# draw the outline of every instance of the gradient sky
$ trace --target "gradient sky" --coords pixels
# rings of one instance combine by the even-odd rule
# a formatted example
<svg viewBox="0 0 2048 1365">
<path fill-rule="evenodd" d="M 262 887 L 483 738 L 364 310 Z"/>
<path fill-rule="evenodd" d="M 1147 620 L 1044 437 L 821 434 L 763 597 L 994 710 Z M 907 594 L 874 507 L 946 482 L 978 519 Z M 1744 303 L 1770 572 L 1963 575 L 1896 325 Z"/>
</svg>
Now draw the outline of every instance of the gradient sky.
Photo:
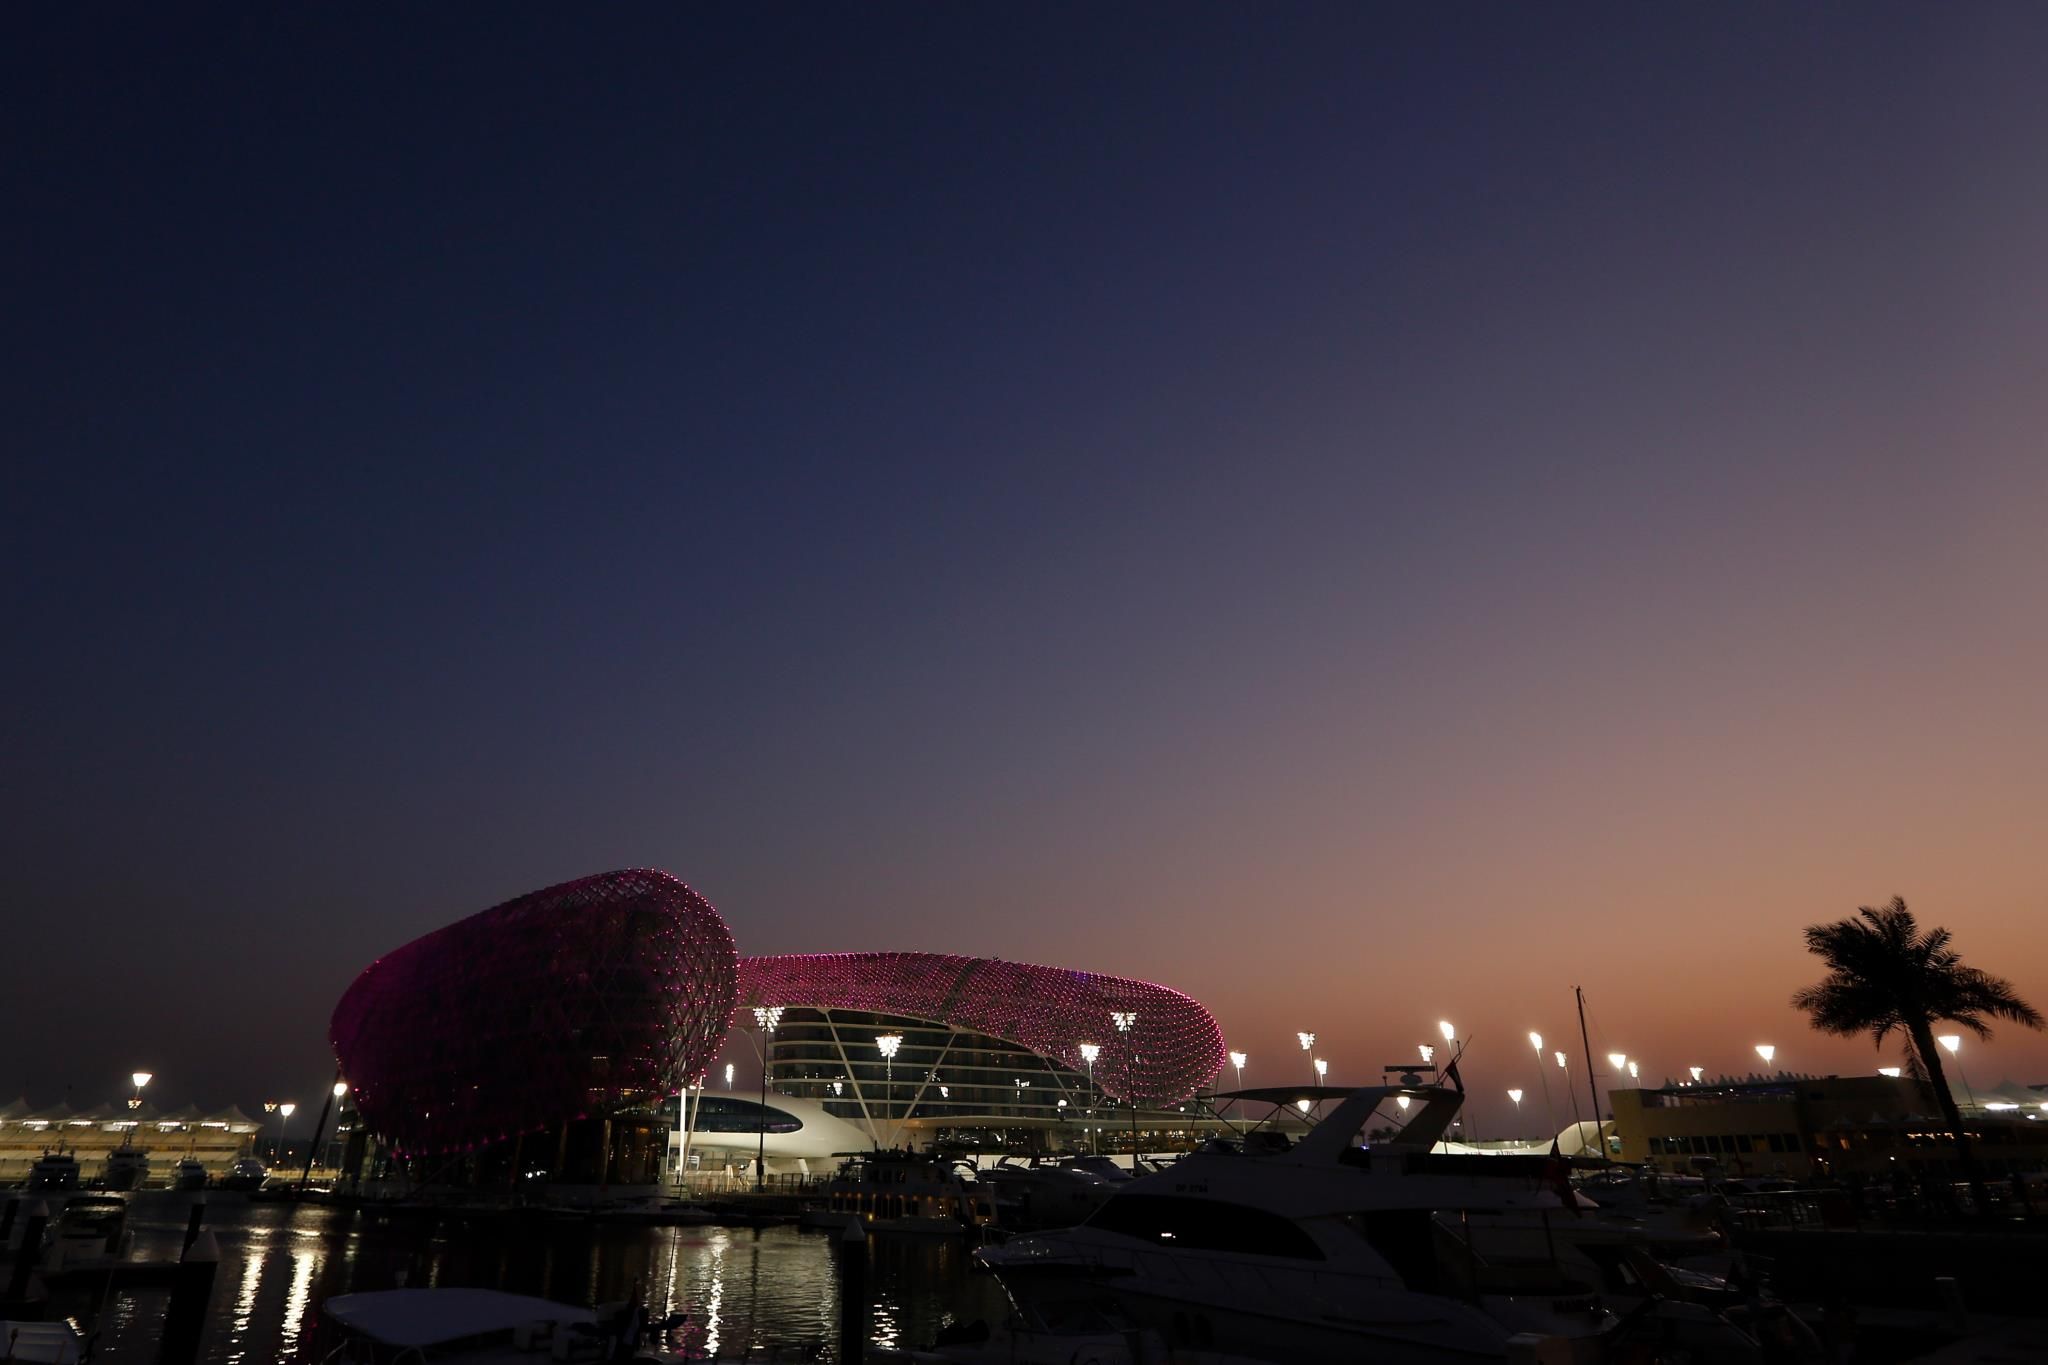
<svg viewBox="0 0 2048 1365">
<path fill-rule="evenodd" d="M 1746 1067 L 1759 1040 L 1800 1069 L 1861 1070 L 1892 1058 L 1811 1033 L 1785 1001 L 1816 974 L 1798 931 L 1897 893 L 2048 1008 L 2048 268 L 2048 11 L 2038 6 L 1346 6 L 492 7 L 15 11 L 0 46 L 5 125 L 6 686 L 0 793 L 0 1097 L 101 1099 L 141 1064 L 172 1104 L 318 1095 L 331 1003 L 375 953 L 524 890 L 621 865 L 666 867 L 711 898 L 748 952 L 907 947 L 997 955 L 1161 979 L 1210 1004 L 1260 1081 L 1304 1073 L 1291 1033 L 1314 1028 L 1342 1078 L 1368 1080 L 1451 1017 L 1467 1035 L 1483 1125 L 1532 1077 L 1524 1033 L 1568 1034 L 1574 984 L 1592 1000 L 1595 1051 L 1640 1054 L 1651 1074 Z M 1963 1056 L 1972 1080 L 2048 1081 L 2048 1036 L 2007 1033 Z"/>
</svg>

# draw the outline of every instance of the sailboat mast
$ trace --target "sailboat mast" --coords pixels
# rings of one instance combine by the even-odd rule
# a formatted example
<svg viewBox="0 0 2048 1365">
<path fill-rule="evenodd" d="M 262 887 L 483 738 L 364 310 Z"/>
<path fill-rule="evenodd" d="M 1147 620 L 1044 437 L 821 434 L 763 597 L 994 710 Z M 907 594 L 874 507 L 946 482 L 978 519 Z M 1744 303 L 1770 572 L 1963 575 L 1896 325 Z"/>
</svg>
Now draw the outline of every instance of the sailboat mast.
<svg viewBox="0 0 2048 1365">
<path fill-rule="evenodd" d="M 1610 1160 L 1601 1120 L 1601 1114 L 1591 1052 L 1584 1011 L 1583 989 L 1575 985 L 1575 994 L 1582 1037 L 1582 1046 L 1586 1060 L 1589 1091 L 1591 1095 L 1595 1122 L 1595 1135 L 1600 1144 L 1603 1161 Z"/>
</svg>

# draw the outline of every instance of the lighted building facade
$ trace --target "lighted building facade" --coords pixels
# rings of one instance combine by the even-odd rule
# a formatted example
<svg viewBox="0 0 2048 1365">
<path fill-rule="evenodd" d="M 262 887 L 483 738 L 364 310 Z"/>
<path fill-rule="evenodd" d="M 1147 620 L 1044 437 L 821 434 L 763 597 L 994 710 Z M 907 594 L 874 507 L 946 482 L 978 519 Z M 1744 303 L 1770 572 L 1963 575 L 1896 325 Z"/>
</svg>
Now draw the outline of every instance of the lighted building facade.
<svg viewBox="0 0 2048 1365">
<path fill-rule="evenodd" d="M 738 958 L 731 933 L 708 901 L 665 872 L 637 870 L 601 874 L 520 897 L 433 932 L 382 957 L 357 977 L 335 1010 L 329 1033 L 360 1122 L 414 1178 L 517 1187 L 528 1181 L 615 1188 L 654 1184 L 672 1162 L 682 1083 L 701 1084 L 732 1030 L 764 1044 L 770 1093 L 810 1102 L 877 1145 L 988 1137 L 1014 1147 L 1018 1131 L 1036 1130 L 1030 1145 L 1122 1144 L 1135 1106 L 1141 1133 L 1180 1139 L 1205 1126 L 1189 1102 L 1224 1064 L 1223 1035 L 1207 1010 L 1184 994 L 1153 983 L 1068 969 L 928 953 L 866 953 Z"/>
<path fill-rule="evenodd" d="M 788 954 L 742 959 L 736 1029 L 755 1031 L 765 1042 L 773 1090 L 820 1102 L 829 1113 L 862 1126 L 880 1145 L 918 1145 L 933 1139 L 1012 1146 L 1122 1146 L 1129 1139 L 1134 1100 L 1140 1140 L 1160 1141 L 1220 1125 L 1189 1102 L 1219 1070 L 1226 1056 L 1221 1031 L 1205 1008 L 1182 993 L 1145 981 L 1029 964 L 934 953 Z M 761 1010 L 779 1011 L 766 1029 Z"/>
<path fill-rule="evenodd" d="M 1805 1178 L 1825 1175 L 1954 1174 L 1954 1148 L 1931 1087 L 1912 1077 L 1779 1075 L 1610 1092 L 1619 1159 L 1673 1172 L 1690 1172 L 1710 1164 L 1729 1174 Z M 1987 1171 L 2036 1170 L 2048 1159 L 2048 1094 L 2027 1093 L 2017 1100 L 1994 1090 L 1987 1097 L 1957 1095 L 1976 1154 Z"/>
</svg>

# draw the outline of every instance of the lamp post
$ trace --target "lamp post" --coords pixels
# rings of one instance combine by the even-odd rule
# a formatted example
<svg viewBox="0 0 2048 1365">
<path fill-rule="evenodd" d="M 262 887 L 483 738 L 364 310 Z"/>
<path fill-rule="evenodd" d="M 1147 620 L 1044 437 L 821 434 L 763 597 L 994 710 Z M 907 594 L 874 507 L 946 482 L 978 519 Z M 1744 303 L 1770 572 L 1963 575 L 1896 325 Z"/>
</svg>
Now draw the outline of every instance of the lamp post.
<svg viewBox="0 0 2048 1365">
<path fill-rule="evenodd" d="M 278 1104 L 279 1124 L 279 1148 L 280 1160 L 284 1159 L 286 1152 L 286 1132 L 289 1119 L 297 1107 L 295 1103 L 287 1101 Z"/>
<path fill-rule="evenodd" d="M 768 1087 L 772 1038 L 785 1007 L 754 1007 L 753 1013 L 761 1033 L 761 1067 L 757 1153 L 754 1192 L 759 1193 L 765 1192 L 765 1169 L 766 1095 Z"/>
<path fill-rule="evenodd" d="M 1689 1068 L 1692 1081 L 1696 1086 L 1703 1080 L 1704 1068 L 1700 1066 L 1693 1066 Z"/>
<path fill-rule="evenodd" d="M 1113 1011 L 1111 1015 L 1113 1024 L 1123 1038 L 1127 1057 L 1127 1082 L 1130 1111 L 1132 1146 L 1132 1170 L 1134 1177 L 1139 1174 L 1138 1155 L 1138 1134 L 1134 1045 L 1132 1033 L 1137 1017 L 1134 1011 Z"/>
<path fill-rule="evenodd" d="M 1519 1117 L 1520 1107 L 1524 1092 L 1517 1088 L 1510 1088 L 1507 1093 L 1514 1105 L 1517 1116 L 1517 1126 L 1519 1126 Z"/>
<path fill-rule="evenodd" d="M 884 1034 L 876 1036 L 875 1045 L 885 1061 L 885 1086 L 882 1106 L 885 1114 L 889 1114 L 893 1098 L 893 1060 L 903 1040 L 900 1034 Z M 896 1130 L 893 1114 L 891 1118 L 891 1146 L 893 1149 Z"/>
<path fill-rule="evenodd" d="M 1767 1044 L 1760 1044 L 1755 1047 L 1756 1052 L 1768 1068 L 1772 1064 L 1775 1053 L 1775 1045 Z"/>
<path fill-rule="evenodd" d="M 1312 1049 L 1317 1036 L 1312 1032 L 1298 1032 L 1297 1037 L 1300 1045 L 1305 1054 L 1310 1054 L 1312 1060 Z"/>
<path fill-rule="evenodd" d="M 1565 1073 L 1563 1082 L 1571 1101 L 1575 1130 L 1583 1121 L 1576 1102 L 1576 1093 L 1572 1086 L 1570 1079 L 1567 1053 L 1562 1050 L 1554 1050 L 1555 1065 Z M 1579 1138 L 1583 1142 L 1582 1131 Z"/>
<path fill-rule="evenodd" d="M 1244 1051 L 1231 1051 L 1228 1055 L 1236 1075 L 1236 1090 L 1243 1090 L 1242 1075 L 1248 1056 Z M 1243 1132 L 1241 1123 L 1238 1131 Z"/>
<path fill-rule="evenodd" d="M 278 1108 L 278 1102 L 271 1100 L 263 1102 L 263 1108 L 266 1116 L 275 1114 Z M 277 1164 L 278 1158 L 278 1153 L 274 1142 L 272 1164 Z M 255 1145 L 260 1148 L 260 1143 Z"/>
<path fill-rule="evenodd" d="M 1543 1039 L 1540 1033 L 1532 1031 L 1527 1035 L 1533 1049 L 1541 1087 L 1544 1099 L 1546 1124 L 1553 1134 L 1557 1131 L 1556 1117 L 1547 1083 L 1547 1070 L 1545 1065 Z"/>
<path fill-rule="evenodd" d="M 145 1071 L 137 1071 L 130 1074 L 134 1087 L 134 1093 L 127 1103 L 131 1116 L 123 1146 L 132 1146 L 133 1137 L 139 1124 L 139 1110 L 142 1104 L 141 1093 L 143 1089 L 153 1078 L 153 1073 Z"/>
<path fill-rule="evenodd" d="M 1627 1070 L 1632 1081 L 1639 1081 L 1639 1066 L 1638 1062 L 1634 1060 L 1630 1060 L 1627 1064 Z"/>
<path fill-rule="evenodd" d="M 733 1088 L 735 1077 L 735 1064 L 727 1063 L 724 1068 L 724 1080 L 728 1092 Z"/>
<path fill-rule="evenodd" d="M 1961 1039 L 1959 1034 L 1940 1035 L 1936 1041 L 1957 1060 L 1958 1075 L 1963 1080 L 1968 1101 L 1974 1110 L 1977 1106 L 1973 1091 L 1967 1079 L 1966 1070 L 1960 1065 L 1959 1054 Z"/>
<path fill-rule="evenodd" d="M 1099 1095 L 1095 1090 L 1092 1078 L 1092 1069 L 1101 1047 L 1093 1042 L 1082 1042 L 1077 1047 L 1086 1069 L 1090 1094 L 1090 1106 L 1088 1111 L 1091 1146 L 1091 1154 L 1099 1154 L 1099 1130 L 1095 1123 L 1093 1109 L 1099 1105 Z"/>
<path fill-rule="evenodd" d="M 1427 1065 L 1432 1064 L 1435 1050 L 1434 1046 L 1425 1043 L 1417 1046 L 1423 1063 Z"/>
</svg>

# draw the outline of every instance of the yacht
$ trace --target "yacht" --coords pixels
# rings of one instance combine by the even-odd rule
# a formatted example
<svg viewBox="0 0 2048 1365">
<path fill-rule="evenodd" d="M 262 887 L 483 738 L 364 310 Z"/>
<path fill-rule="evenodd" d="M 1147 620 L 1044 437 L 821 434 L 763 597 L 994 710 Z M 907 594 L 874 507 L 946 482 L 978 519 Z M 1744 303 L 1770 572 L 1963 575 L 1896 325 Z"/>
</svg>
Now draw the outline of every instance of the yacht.
<svg viewBox="0 0 2048 1365">
<path fill-rule="evenodd" d="M 261 1189 L 270 1174 L 261 1161 L 253 1157 L 245 1157 L 235 1161 L 229 1171 L 219 1182 L 219 1188 L 230 1191 L 252 1192 Z"/>
<path fill-rule="evenodd" d="M 150 1158 L 147 1151 L 129 1146 L 114 1148 L 107 1155 L 101 1179 L 103 1189 L 118 1191 L 132 1191 L 140 1188 L 146 1183 L 150 1168 Z"/>
<path fill-rule="evenodd" d="M 1504 1357 L 1517 1334 L 1557 1338 L 1574 1357 L 1599 1355 L 1618 1343 L 1623 1324 L 1604 1304 L 1592 1261 L 1576 1261 L 1565 1166 L 1545 1158 L 1431 1153 L 1462 1105 L 1462 1092 L 1404 1075 L 1396 1086 L 1255 1090 L 1222 1097 L 1286 1106 L 1305 1098 L 1332 1111 L 1296 1143 L 1263 1128 L 1247 1135 L 1241 1147 L 1215 1142 L 1166 1171 L 1123 1183 L 1084 1224 L 1067 1230 L 1026 1235 L 975 1252 L 977 1263 L 995 1273 L 1019 1308 L 1043 1316 L 1093 1307 L 1163 1336 L 1170 1349 L 1214 1351 L 1272 1360 L 1369 1359 L 1383 1365 Z M 1756 1344 L 1711 1311 L 1687 1304 L 1674 1315 L 1697 1359 L 1756 1360 Z M 1392 1139 L 1360 1146 L 1362 1129 L 1395 1127 Z"/>
<path fill-rule="evenodd" d="M 1070 1227 L 1083 1221 L 1107 1200 L 1122 1181 L 1113 1182 L 1063 1159 L 1020 1161 L 1008 1156 L 979 1173 L 978 1180 L 992 1189 L 997 1224 L 1011 1232 Z"/>
<path fill-rule="evenodd" d="M 35 1191 L 67 1191 L 79 1189 L 80 1173 L 78 1162 L 73 1155 L 61 1151 L 53 1153 L 46 1152 L 33 1163 L 25 1188 Z"/>
<path fill-rule="evenodd" d="M 841 1229 L 855 1225 L 876 1233 L 954 1234 L 974 1231 L 994 1221 L 995 1211 L 989 1189 L 966 1175 L 951 1158 L 895 1150 L 850 1155 L 825 1186 L 822 1203 L 804 1211 L 803 1226 Z"/>
<path fill-rule="evenodd" d="M 50 1227 L 43 1270 L 47 1273 L 102 1266 L 121 1260 L 132 1250 L 133 1234 L 126 1230 L 127 1201 L 113 1194 L 87 1194 L 70 1197 Z"/>
<path fill-rule="evenodd" d="M 170 1189 L 187 1192 L 204 1190 L 208 1183 L 208 1173 L 203 1163 L 195 1158 L 187 1157 L 178 1162 L 172 1174 Z"/>
</svg>

